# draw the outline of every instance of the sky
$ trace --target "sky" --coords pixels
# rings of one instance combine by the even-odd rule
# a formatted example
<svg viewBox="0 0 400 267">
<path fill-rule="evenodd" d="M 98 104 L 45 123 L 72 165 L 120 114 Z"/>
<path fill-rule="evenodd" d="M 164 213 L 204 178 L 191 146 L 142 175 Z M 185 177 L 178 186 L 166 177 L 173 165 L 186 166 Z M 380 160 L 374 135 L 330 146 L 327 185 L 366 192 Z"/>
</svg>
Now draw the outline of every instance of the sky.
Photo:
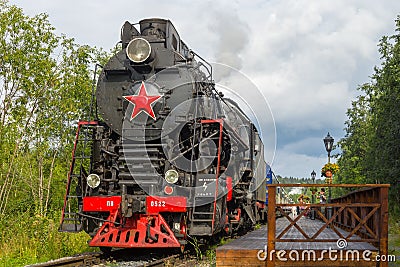
<svg viewBox="0 0 400 267">
<path fill-rule="evenodd" d="M 119 41 L 121 27 L 125 21 L 136 23 L 145 18 L 157 17 L 171 20 L 183 40 L 189 47 L 208 61 L 225 64 L 248 79 L 263 96 L 263 101 L 255 94 L 247 94 L 246 88 L 239 89 L 239 93 L 247 96 L 250 107 L 255 109 L 266 145 L 267 159 L 276 174 L 283 176 L 309 177 L 313 169 L 318 173 L 328 157 L 322 141 L 328 131 L 338 142 L 345 134 L 346 111 L 359 93 L 357 86 L 370 81 L 374 66 L 381 65 L 377 46 L 382 36 L 394 34 L 395 20 L 400 13 L 400 1 L 390 0 L 312 0 L 196 1 L 173 0 L 165 1 L 116 0 L 112 1 L 98 0 L 37 0 L 33 1 L 11 0 L 10 3 L 22 8 L 28 16 L 46 12 L 57 33 L 75 38 L 77 43 L 100 47 L 108 51 Z"/>
</svg>

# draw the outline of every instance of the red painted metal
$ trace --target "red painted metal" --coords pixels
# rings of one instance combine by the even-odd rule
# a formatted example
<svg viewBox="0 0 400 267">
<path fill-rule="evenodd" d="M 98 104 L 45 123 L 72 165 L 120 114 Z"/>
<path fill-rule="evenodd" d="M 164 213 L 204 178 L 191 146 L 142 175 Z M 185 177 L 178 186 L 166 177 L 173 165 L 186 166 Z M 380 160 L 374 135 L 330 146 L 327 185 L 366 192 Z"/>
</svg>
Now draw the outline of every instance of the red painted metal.
<svg viewBox="0 0 400 267">
<path fill-rule="evenodd" d="M 232 177 L 228 176 L 226 178 L 226 186 L 228 191 L 226 201 L 231 201 L 232 199 L 232 191 L 233 187 L 232 182 Z"/>
<path fill-rule="evenodd" d="M 256 202 L 256 207 L 260 210 L 264 209 L 266 206 L 264 202 Z"/>
<path fill-rule="evenodd" d="M 223 119 L 208 119 L 206 120 L 201 120 L 202 125 L 203 124 L 210 123 L 218 123 L 222 124 L 223 123 Z"/>
<path fill-rule="evenodd" d="M 230 228 L 229 217 L 228 213 L 229 214 L 228 208 L 226 208 L 225 222 L 225 226 L 224 229 L 227 234 L 230 234 Z"/>
<path fill-rule="evenodd" d="M 179 196 L 163 197 L 147 196 L 146 199 L 146 209 L 148 214 L 157 214 L 160 212 L 186 212 L 187 210 L 187 199 L 188 198 Z"/>
<path fill-rule="evenodd" d="M 78 126 L 85 125 L 96 125 L 99 123 L 96 121 L 79 121 L 78 124 Z"/>
<path fill-rule="evenodd" d="M 171 229 L 164 219 L 160 214 L 155 215 L 141 214 L 134 214 L 134 216 L 129 218 L 124 218 L 123 224 L 115 224 L 120 217 L 118 212 L 111 213 L 106 222 L 105 222 L 94 237 L 89 243 L 90 246 L 101 247 L 137 248 L 169 248 L 173 247 L 180 248 L 181 245 Z"/>
<path fill-rule="evenodd" d="M 91 197 L 84 197 L 83 200 L 83 211 L 86 212 L 114 212 L 118 209 L 121 202 L 121 196 L 93 196 Z"/>
<path fill-rule="evenodd" d="M 234 215 L 234 219 L 230 221 L 233 222 L 239 222 L 240 220 L 241 214 L 241 210 L 242 209 L 238 208 L 236 209 L 237 213 L 238 214 Z"/>
<path fill-rule="evenodd" d="M 171 195 L 173 192 L 173 187 L 166 185 L 164 188 L 164 193 L 168 195 Z"/>
<path fill-rule="evenodd" d="M 67 204 L 67 197 L 69 194 L 71 181 L 71 177 L 73 170 L 75 162 L 75 154 L 79 138 L 79 136 L 80 130 L 82 125 L 96 125 L 99 123 L 96 121 L 78 121 L 78 126 L 76 131 L 76 135 L 74 145 L 72 152 L 72 158 L 68 175 L 68 178 L 66 188 L 66 193 L 64 197 L 64 203 L 61 216 L 60 223 L 61 224 L 63 223 L 65 216 L 65 211 Z"/>
</svg>

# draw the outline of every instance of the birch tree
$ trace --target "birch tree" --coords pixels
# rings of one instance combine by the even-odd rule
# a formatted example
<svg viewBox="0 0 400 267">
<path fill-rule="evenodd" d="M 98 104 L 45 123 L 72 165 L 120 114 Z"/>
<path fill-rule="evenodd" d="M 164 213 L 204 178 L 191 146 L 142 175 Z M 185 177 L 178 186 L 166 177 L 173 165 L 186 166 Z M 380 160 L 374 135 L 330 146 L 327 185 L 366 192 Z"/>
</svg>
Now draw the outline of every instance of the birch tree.
<svg viewBox="0 0 400 267">
<path fill-rule="evenodd" d="M 22 9 L 8 4 L 5 0 L 0 0 L 0 141 L 0 214 L 4 214 L 7 210 L 15 208 L 23 209 L 17 202 L 24 203 L 35 210 L 37 214 L 45 216 L 51 202 L 52 190 L 65 182 L 68 163 L 70 159 L 66 160 L 66 155 L 70 155 L 71 144 L 73 140 L 75 123 L 80 119 L 86 118 L 91 98 L 92 78 L 93 74 L 91 69 L 98 56 L 105 54 L 87 46 L 77 45 L 73 39 L 57 35 L 54 28 L 49 22 L 47 14 L 41 14 L 31 17 L 24 15 Z"/>
</svg>

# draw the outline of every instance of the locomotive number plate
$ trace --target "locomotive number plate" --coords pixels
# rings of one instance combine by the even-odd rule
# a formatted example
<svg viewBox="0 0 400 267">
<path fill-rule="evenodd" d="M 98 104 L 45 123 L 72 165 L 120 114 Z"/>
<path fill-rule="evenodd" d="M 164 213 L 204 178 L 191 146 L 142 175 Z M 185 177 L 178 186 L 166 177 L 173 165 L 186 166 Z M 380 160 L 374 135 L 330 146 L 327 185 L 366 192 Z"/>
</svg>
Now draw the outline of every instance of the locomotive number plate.
<svg viewBox="0 0 400 267">
<path fill-rule="evenodd" d="M 91 197 L 84 197 L 83 200 L 83 211 L 88 212 L 93 212 L 97 211 L 100 212 L 104 212 L 109 211 L 107 212 L 115 211 L 118 209 L 121 202 L 121 196 L 115 196 L 103 197 L 93 196 Z"/>
<path fill-rule="evenodd" d="M 156 214 L 160 212 L 186 212 L 186 206 L 187 202 L 186 197 L 174 196 L 169 197 L 165 197 L 147 196 L 146 199 L 146 209 L 148 214 Z"/>
<path fill-rule="evenodd" d="M 153 207 L 165 207 L 166 203 L 165 201 L 152 201 L 154 200 L 150 201 L 150 206 Z"/>
</svg>

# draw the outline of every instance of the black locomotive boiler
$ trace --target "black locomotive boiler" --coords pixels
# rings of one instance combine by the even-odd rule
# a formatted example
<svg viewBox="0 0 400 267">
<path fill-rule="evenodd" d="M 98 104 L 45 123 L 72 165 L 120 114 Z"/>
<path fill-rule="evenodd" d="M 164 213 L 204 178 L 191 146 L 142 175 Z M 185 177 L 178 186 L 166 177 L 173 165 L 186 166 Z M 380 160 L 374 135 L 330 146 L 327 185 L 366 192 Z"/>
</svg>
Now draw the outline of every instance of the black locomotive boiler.
<svg viewBox="0 0 400 267">
<path fill-rule="evenodd" d="M 121 48 L 102 68 L 93 97 L 93 113 L 88 121 L 79 121 L 62 214 L 60 231 L 76 232 L 83 230 L 91 236 L 90 245 L 105 249 L 127 247 L 141 247 L 154 248 L 171 247 L 184 248 L 188 238 L 192 237 L 208 239 L 216 235 L 247 231 L 259 221 L 265 219 L 265 188 L 266 166 L 264 159 L 264 147 L 257 129 L 236 103 L 217 91 L 212 78 L 212 66 L 188 48 L 170 21 L 162 19 L 145 19 L 139 22 L 139 29 L 127 21 L 121 29 Z"/>
</svg>

